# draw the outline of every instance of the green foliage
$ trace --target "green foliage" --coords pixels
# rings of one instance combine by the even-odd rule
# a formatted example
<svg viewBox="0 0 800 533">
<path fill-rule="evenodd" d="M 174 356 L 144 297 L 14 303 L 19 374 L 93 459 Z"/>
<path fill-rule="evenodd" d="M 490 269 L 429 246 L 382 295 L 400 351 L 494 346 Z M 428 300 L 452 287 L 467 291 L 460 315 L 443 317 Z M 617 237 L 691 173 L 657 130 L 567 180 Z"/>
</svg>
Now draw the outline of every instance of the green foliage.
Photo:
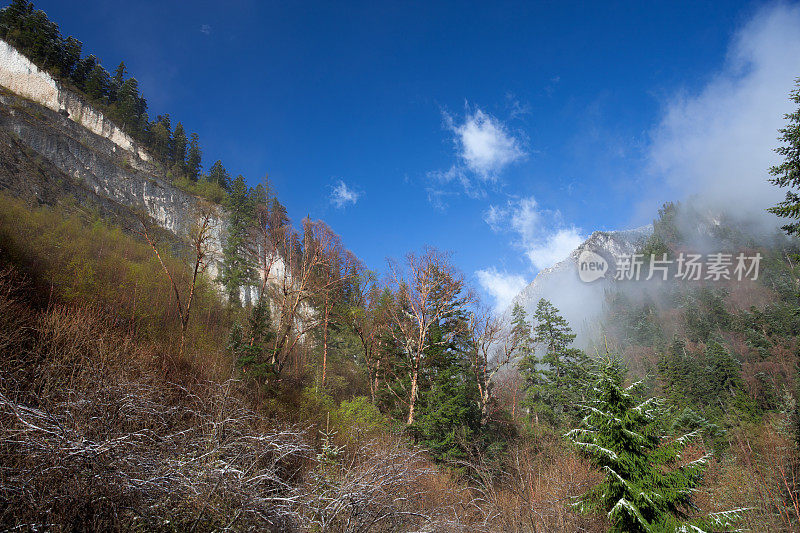
<svg viewBox="0 0 800 533">
<path fill-rule="evenodd" d="M 710 341 L 702 353 L 688 353 L 684 343 L 676 339 L 670 348 L 662 356 L 658 364 L 659 373 L 671 404 L 677 407 L 697 409 L 707 418 L 718 421 L 735 413 L 734 419 L 751 418 L 758 415 L 759 411 L 753 399 L 747 395 L 741 373 L 741 365 L 720 342 Z"/>
<path fill-rule="evenodd" d="M 87 211 L 66 212 L 63 208 L 34 207 L 0 193 L 0 261 L 13 263 L 35 284 L 42 284 L 44 293 L 55 302 L 79 305 L 91 305 L 109 312 L 143 339 L 152 342 L 173 342 L 180 327 L 171 287 L 152 249 L 115 226 Z M 225 317 L 215 289 L 207 278 L 201 276 L 195 292 L 195 308 L 201 310 L 189 324 L 187 348 L 215 353 L 221 349 L 230 323 Z M 173 241 L 172 246 L 160 246 L 160 252 L 166 264 L 179 280 L 189 277 L 187 258 L 181 256 L 183 249 Z"/>
<path fill-rule="evenodd" d="M 534 317 L 536 324 L 532 341 L 543 353 L 540 359 L 534 351 L 528 351 L 519 362 L 519 367 L 526 384 L 526 394 L 525 403 L 536 415 L 540 415 L 553 425 L 558 426 L 577 416 L 577 402 L 584 398 L 586 381 L 591 365 L 591 359 L 581 350 L 570 347 L 576 337 L 567 322 L 547 299 L 540 299 Z M 519 314 L 517 318 L 520 331 L 524 331 L 524 316 Z"/>
<path fill-rule="evenodd" d="M 174 185 L 190 193 L 207 199 L 218 204 L 224 204 L 228 193 L 216 183 L 205 180 L 200 180 L 196 182 L 192 181 L 187 177 L 181 177 L 174 180 Z"/>
<path fill-rule="evenodd" d="M 689 291 L 685 294 L 683 304 L 683 313 L 686 323 L 686 329 L 689 339 L 695 342 L 706 342 L 712 334 L 718 334 L 731 327 L 731 317 L 725 307 L 725 298 L 727 294 L 724 289 L 715 289 L 707 287 L 703 287 L 695 290 Z"/>
<path fill-rule="evenodd" d="M 210 168 L 206 177 L 207 181 L 215 184 L 223 190 L 229 189 L 231 185 L 230 180 L 230 175 L 223 165 L 221 161 L 217 160 Z"/>
<path fill-rule="evenodd" d="M 605 476 L 604 481 L 585 494 L 580 502 L 584 509 L 597 508 L 607 513 L 613 532 L 631 532 L 674 531 L 686 517 L 690 508 L 693 489 L 699 485 L 709 456 L 680 465 L 681 453 L 692 440 L 694 433 L 669 441 L 662 441 L 660 424 L 664 416 L 657 397 L 638 403 L 634 390 L 639 383 L 625 389 L 622 384 L 625 372 L 619 359 L 610 358 L 603 363 L 597 376 L 593 398 L 582 407 L 586 415 L 579 429 L 570 431 L 567 436 Z"/>
<path fill-rule="evenodd" d="M 436 461 L 450 462 L 467 457 L 467 449 L 479 435 L 481 415 L 478 400 L 478 389 L 475 377 L 470 369 L 463 337 L 459 335 L 451 335 L 459 328 L 453 321 L 442 325 L 436 324 L 431 329 L 431 346 L 425 356 L 427 362 L 417 406 L 417 415 L 410 429 L 416 440 L 428 449 Z"/>
<path fill-rule="evenodd" d="M 660 259 L 665 253 L 669 258 L 673 248 L 681 239 L 681 235 L 677 225 L 678 212 L 681 206 L 671 202 L 667 202 L 658 211 L 658 217 L 653 223 L 653 232 L 638 252 L 644 255 L 644 259 L 648 262 L 652 255 Z"/>
<path fill-rule="evenodd" d="M 659 346 L 664 343 L 664 334 L 657 319 L 659 310 L 649 293 L 638 299 L 629 298 L 624 292 L 620 291 L 612 295 L 609 300 L 609 309 L 607 323 L 616 332 L 624 345 Z"/>
<path fill-rule="evenodd" d="M 253 206 L 244 178 L 240 175 L 234 180 L 229 194 L 226 198 L 225 205 L 229 213 L 226 239 L 223 248 L 223 264 L 219 275 L 219 279 L 226 289 L 230 303 L 235 306 L 241 305 L 240 288 L 246 285 L 253 278 L 253 270 L 246 245 L 248 230 L 253 218 Z"/>
<path fill-rule="evenodd" d="M 369 398 L 365 396 L 357 396 L 350 399 L 343 400 L 340 404 L 331 414 L 331 421 L 348 432 L 351 438 L 360 438 L 388 428 L 389 424 L 387 419 L 376 406 L 372 404 Z"/>
<path fill-rule="evenodd" d="M 191 133 L 186 162 L 187 176 L 188 174 L 189 179 L 195 182 L 199 179 L 201 169 L 202 153 L 199 143 L 199 139 L 197 133 Z"/>
<path fill-rule="evenodd" d="M 260 299 L 252 309 L 248 318 L 247 327 L 243 329 L 237 321 L 231 329 L 228 345 L 228 350 L 235 358 L 237 364 L 247 376 L 260 381 L 264 381 L 275 375 L 273 354 L 275 334 L 271 321 L 270 304 L 264 299 Z"/>
<path fill-rule="evenodd" d="M 774 151 L 784 159 L 781 163 L 770 168 L 770 173 L 773 177 L 770 181 L 776 186 L 787 189 L 785 199 L 776 206 L 768 210 L 780 217 L 796 221 L 800 218 L 800 78 L 796 78 L 795 87 L 790 93 L 790 100 L 799 106 L 794 112 L 784 115 L 787 122 L 786 127 L 779 130 L 781 140 L 783 144 Z M 790 222 L 782 227 L 788 234 L 795 235 L 800 234 L 800 222 Z"/>
</svg>

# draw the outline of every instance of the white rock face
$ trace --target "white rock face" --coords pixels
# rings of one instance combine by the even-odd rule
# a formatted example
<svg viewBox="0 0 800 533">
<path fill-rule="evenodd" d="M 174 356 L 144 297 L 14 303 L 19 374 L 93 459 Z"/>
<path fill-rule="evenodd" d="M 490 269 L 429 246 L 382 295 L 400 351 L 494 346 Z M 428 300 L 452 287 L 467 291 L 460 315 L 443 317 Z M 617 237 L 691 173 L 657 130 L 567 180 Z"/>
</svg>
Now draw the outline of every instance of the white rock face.
<svg viewBox="0 0 800 533">
<path fill-rule="evenodd" d="M 136 155 L 144 161 L 150 161 L 151 157 L 129 136 L 97 110 L 93 108 L 72 92 L 62 88 L 60 84 L 47 73 L 41 70 L 22 54 L 4 41 L 0 39 L 0 85 L 17 94 L 34 101 L 54 111 L 68 114 L 69 118 L 94 133 L 110 140 L 119 147 Z"/>
<path fill-rule="evenodd" d="M 115 124 L 77 95 L 66 89 L 6 42 L 0 39 L 0 87 L 59 114 L 33 113 L 39 118 L 32 120 L 16 108 L 22 103 L 15 97 L 0 93 L 0 106 L 5 106 L 4 113 L 0 114 L 0 126 L 10 131 L 21 143 L 57 168 L 62 173 L 99 197 L 129 209 L 143 208 L 159 226 L 186 240 L 198 214 L 199 198 L 175 186 L 163 177 L 156 162 Z M 222 206 L 217 206 L 212 222 L 211 250 L 206 273 L 210 279 L 217 279 L 222 266 L 223 244 L 226 238 L 227 214 Z M 256 285 L 240 287 L 240 298 L 246 304 L 257 301 L 262 283 L 266 277 L 266 285 L 281 286 L 284 280 L 292 286 L 292 278 L 281 257 L 276 257 L 269 272 L 259 271 Z M 314 316 L 314 310 L 303 304 L 298 321 L 299 325 Z M 69 120 L 63 119 L 66 110 Z M 279 311 L 273 308 L 273 315 Z"/>
<path fill-rule="evenodd" d="M 578 334 L 577 342 L 580 346 L 591 331 L 604 310 L 605 293 L 613 284 L 614 269 L 613 262 L 616 258 L 634 253 L 638 247 L 652 232 L 652 226 L 648 225 L 634 230 L 605 232 L 596 231 L 566 258 L 552 267 L 541 270 L 533 281 L 516 296 L 504 314 L 509 317 L 513 308 L 517 303 L 524 308 L 530 320 L 540 299 L 544 298 L 550 301 L 569 322 L 574 331 Z M 605 277 L 591 282 L 580 281 L 577 268 L 578 258 L 583 250 L 592 251 L 609 260 L 610 268 Z"/>
</svg>

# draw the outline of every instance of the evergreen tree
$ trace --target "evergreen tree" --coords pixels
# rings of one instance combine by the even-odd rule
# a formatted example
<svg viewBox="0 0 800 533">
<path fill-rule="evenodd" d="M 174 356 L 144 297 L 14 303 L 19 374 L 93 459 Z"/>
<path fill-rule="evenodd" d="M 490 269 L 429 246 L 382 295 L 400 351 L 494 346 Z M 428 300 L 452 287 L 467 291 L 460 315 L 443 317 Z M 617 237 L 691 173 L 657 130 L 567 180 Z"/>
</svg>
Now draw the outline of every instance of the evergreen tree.
<svg viewBox="0 0 800 533">
<path fill-rule="evenodd" d="M 192 133 L 189 145 L 186 166 L 187 176 L 193 181 L 197 181 L 199 177 L 201 169 L 202 153 L 199 144 L 199 138 L 197 133 Z"/>
<path fill-rule="evenodd" d="M 114 75 L 113 80 L 114 85 L 118 88 L 122 87 L 122 86 L 126 79 L 128 74 L 124 61 L 118 65 Z"/>
<path fill-rule="evenodd" d="M 415 420 L 410 429 L 418 442 L 427 448 L 437 461 L 448 462 L 465 458 L 467 445 L 473 444 L 480 433 L 481 414 L 478 401 L 479 392 L 474 374 L 470 370 L 464 336 L 458 333 L 463 330 L 463 317 L 458 316 L 432 327 L 430 332 L 431 340 L 430 347 L 425 355 L 426 362 Z"/>
<path fill-rule="evenodd" d="M 674 466 L 680 459 L 682 450 L 692 441 L 693 434 L 662 443 L 659 417 L 663 416 L 659 400 L 654 397 L 640 403 L 635 399 L 634 391 L 640 383 L 627 388 L 622 387 L 624 372 L 619 359 L 609 359 L 602 364 L 594 389 L 595 397 L 583 407 L 586 415 L 579 429 L 572 430 L 566 435 L 605 475 L 604 481 L 584 495 L 580 503 L 584 509 L 598 508 L 608 514 L 612 532 L 626 532 L 676 531 L 692 506 L 691 497 L 693 489 L 700 484 L 709 455 L 679 467 Z"/>
<path fill-rule="evenodd" d="M 575 338 L 568 323 L 548 300 L 542 298 L 538 303 L 534 318 L 536 322 L 533 344 L 543 352 L 540 360 L 533 350 L 524 356 L 519 365 L 527 384 L 526 405 L 536 413 L 543 415 L 556 425 L 563 423 L 566 415 L 572 416 L 576 414 L 575 404 L 582 398 L 591 361 L 583 351 L 570 347 Z"/>
<path fill-rule="evenodd" d="M 251 310 L 246 331 L 237 322 L 231 331 L 228 348 L 235 357 L 237 364 L 247 375 L 256 379 L 264 379 L 273 375 L 271 351 L 275 337 L 276 336 L 271 323 L 270 305 L 267 299 L 261 298 Z"/>
<path fill-rule="evenodd" d="M 147 106 L 146 101 L 139 95 L 138 81 L 134 78 L 128 78 L 121 85 L 117 93 L 117 99 L 114 107 L 115 111 L 115 116 L 121 124 L 122 127 L 136 136 L 139 136 L 145 131 L 143 126 L 146 122 L 146 110 Z"/>
<path fill-rule="evenodd" d="M 208 181 L 217 184 L 222 188 L 226 190 L 230 189 L 231 185 L 230 180 L 230 176 L 220 160 L 217 160 L 211 167 L 207 176 Z"/>
<path fill-rule="evenodd" d="M 226 289 L 230 303 L 235 306 L 241 305 L 240 290 L 242 286 L 247 285 L 252 277 L 252 269 L 247 246 L 248 230 L 253 218 L 252 204 L 244 178 L 240 175 L 233 181 L 229 195 L 225 198 L 225 206 L 229 212 L 227 232 L 227 237 L 223 249 L 223 262 L 219 278 Z"/>
<path fill-rule="evenodd" d="M 73 37 L 70 36 L 63 40 L 63 44 L 57 67 L 59 75 L 66 78 L 70 78 L 81 57 L 82 43 Z"/>
<path fill-rule="evenodd" d="M 511 331 L 512 345 L 516 347 L 517 351 L 517 356 L 522 360 L 529 359 L 534 352 L 534 342 L 531 336 L 532 328 L 530 324 L 527 320 L 525 309 L 518 303 L 515 304 L 512 310 L 511 321 Z"/>
<path fill-rule="evenodd" d="M 169 118 L 165 121 L 162 116 L 159 116 L 156 122 L 151 125 L 150 130 L 150 142 L 154 154 L 162 163 L 169 163 L 170 157 L 171 133 L 169 127 Z"/>
<path fill-rule="evenodd" d="M 783 157 L 783 162 L 770 168 L 770 173 L 773 177 L 770 182 L 782 188 L 787 188 L 785 200 L 768 210 L 780 217 L 796 220 L 800 219 L 800 78 L 796 78 L 795 83 L 795 89 L 790 92 L 790 100 L 799 106 L 793 113 L 784 116 L 788 123 L 785 128 L 780 129 L 780 140 L 784 143 L 774 151 Z M 800 234 L 800 222 L 790 222 L 782 227 L 790 235 Z"/>
<path fill-rule="evenodd" d="M 81 90 L 88 94 L 87 81 L 94 67 L 99 63 L 95 55 L 90 55 L 78 60 L 76 65 L 72 72 L 71 77 L 74 84 Z"/>
<path fill-rule="evenodd" d="M 183 125 L 179 122 L 176 126 L 173 136 L 172 147 L 172 161 L 174 170 L 177 174 L 181 175 L 185 174 L 187 149 L 188 141 Z"/>
<path fill-rule="evenodd" d="M 107 101 L 108 93 L 109 93 L 110 81 L 108 73 L 98 62 L 92 68 L 87 77 L 85 84 L 86 92 L 89 97 L 97 101 L 104 103 Z"/>
</svg>

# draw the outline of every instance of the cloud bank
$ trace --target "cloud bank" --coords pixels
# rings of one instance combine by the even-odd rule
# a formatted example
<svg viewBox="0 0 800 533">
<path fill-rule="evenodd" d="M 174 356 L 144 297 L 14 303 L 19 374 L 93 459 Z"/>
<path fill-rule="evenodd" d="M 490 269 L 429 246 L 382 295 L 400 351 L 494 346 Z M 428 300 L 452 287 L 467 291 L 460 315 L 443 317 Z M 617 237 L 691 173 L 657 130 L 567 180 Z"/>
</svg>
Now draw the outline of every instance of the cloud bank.
<svg viewBox="0 0 800 533">
<path fill-rule="evenodd" d="M 565 225 L 559 212 L 540 208 L 533 196 L 524 198 L 510 200 L 504 205 L 490 205 L 484 215 L 484 220 L 495 233 L 509 233 L 512 246 L 521 251 L 529 259 L 532 270 L 547 268 L 568 257 L 569 253 L 586 239 L 579 228 Z M 492 297 L 497 310 L 505 309 L 516 294 L 527 285 L 524 276 L 499 272 L 494 266 L 476 272 L 479 283 L 486 293 Z"/>
<path fill-rule="evenodd" d="M 768 168 L 779 159 L 772 150 L 778 146 L 777 130 L 785 125 L 784 115 L 794 110 L 788 96 L 800 71 L 800 5 L 775 4 L 762 9 L 736 33 L 729 47 L 725 64 L 698 91 L 681 92 L 666 100 L 662 117 L 651 133 L 652 142 L 647 153 L 648 172 L 655 177 L 655 186 L 643 201 L 640 210 L 652 214 L 659 203 L 669 199 L 697 196 L 713 207 L 726 207 L 738 210 L 746 209 L 765 218 L 764 210 L 778 201 L 784 194 L 768 182 Z"/>
<path fill-rule="evenodd" d="M 511 245 L 523 251 L 530 261 L 533 268 L 537 270 L 549 267 L 562 260 L 585 239 L 580 229 L 563 223 L 560 212 L 540 208 L 533 196 L 525 198 L 510 200 L 504 205 L 490 205 L 484 215 L 484 220 L 495 233 L 511 233 L 512 237 Z"/>
</svg>

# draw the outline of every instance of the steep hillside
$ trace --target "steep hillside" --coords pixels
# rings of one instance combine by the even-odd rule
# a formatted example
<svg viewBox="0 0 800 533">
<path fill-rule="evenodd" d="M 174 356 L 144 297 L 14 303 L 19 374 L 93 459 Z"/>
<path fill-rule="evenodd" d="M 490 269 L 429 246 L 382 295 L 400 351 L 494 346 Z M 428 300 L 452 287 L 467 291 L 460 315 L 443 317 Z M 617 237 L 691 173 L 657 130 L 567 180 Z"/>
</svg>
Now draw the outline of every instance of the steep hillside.
<svg viewBox="0 0 800 533">
<path fill-rule="evenodd" d="M 70 204 L 94 210 L 124 228 L 135 229 L 140 226 L 139 215 L 146 214 L 163 231 L 161 236 L 179 248 L 184 247 L 201 203 L 209 201 L 183 190 L 168 179 L 164 167 L 155 161 L 132 139 L 103 114 L 78 95 L 68 89 L 4 42 L 0 41 L 0 167 L 0 188 L 14 195 L 50 205 Z M 226 209 L 216 205 L 208 271 L 213 278 L 220 272 L 227 224 Z M 242 298 L 248 301 L 255 297 L 256 288 L 242 286 Z"/>
</svg>

